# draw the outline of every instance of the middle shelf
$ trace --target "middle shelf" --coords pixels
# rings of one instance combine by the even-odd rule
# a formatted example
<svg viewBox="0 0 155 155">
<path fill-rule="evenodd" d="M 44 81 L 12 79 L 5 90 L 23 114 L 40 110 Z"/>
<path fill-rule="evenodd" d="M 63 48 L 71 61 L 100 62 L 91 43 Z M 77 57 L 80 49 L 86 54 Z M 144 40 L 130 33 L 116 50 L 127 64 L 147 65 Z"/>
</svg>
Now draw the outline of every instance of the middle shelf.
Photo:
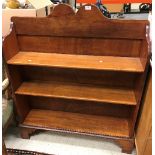
<svg viewBox="0 0 155 155">
<path fill-rule="evenodd" d="M 38 96 L 47 97 L 60 98 L 67 99 L 71 99 L 89 101 L 102 102 L 116 104 L 135 105 L 136 105 L 136 101 L 134 92 L 132 89 L 119 87 L 96 86 L 92 85 L 75 83 L 64 82 L 66 83 L 60 82 L 48 82 L 35 81 L 31 82 L 23 82 L 20 87 L 16 90 L 15 94 L 22 95 Z"/>
</svg>

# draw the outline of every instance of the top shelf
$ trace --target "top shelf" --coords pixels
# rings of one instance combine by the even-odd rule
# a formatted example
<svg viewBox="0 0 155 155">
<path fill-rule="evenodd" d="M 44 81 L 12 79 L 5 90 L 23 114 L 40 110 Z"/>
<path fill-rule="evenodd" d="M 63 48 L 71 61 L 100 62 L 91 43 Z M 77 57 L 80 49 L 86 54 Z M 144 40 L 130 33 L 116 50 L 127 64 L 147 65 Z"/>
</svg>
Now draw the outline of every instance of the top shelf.
<svg viewBox="0 0 155 155">
<path fill-rule="evenodd" d="M 67 68 L 81 69 L 100 70 L 117 71 L 130 72 L 142 72 L 145 70 L 144 69 L 141 63 L 140 58 L 111 56 L 99 56 L 81 55 L 61 54 L 52 53 L 48 53 L 30 52 L 21 51 L 9 60 L 7 62 L 8 64 L 17 65 L 21 65 L 40 66 L 50 67 Z"/>
</svg>

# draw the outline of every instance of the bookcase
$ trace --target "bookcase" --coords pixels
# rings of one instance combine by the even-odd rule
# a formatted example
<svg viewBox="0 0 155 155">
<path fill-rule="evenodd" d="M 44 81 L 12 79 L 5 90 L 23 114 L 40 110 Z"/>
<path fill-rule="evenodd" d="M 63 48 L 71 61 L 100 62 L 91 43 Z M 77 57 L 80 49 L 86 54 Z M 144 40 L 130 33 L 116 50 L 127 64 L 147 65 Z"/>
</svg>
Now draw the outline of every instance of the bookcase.
<svg viewBox="0 0 155 155">
<path fill-rule="evenodd" d="M 145 82 L 145 78 L 147 73 L 149 55 L 146 38 L 146 31 L 147 21 L 106 19 L 102 14 L 94 5 L 87 4 L 79 9 L 76 14 L 69 5 L 61 4 L 54 7 L 51 13 L 48 17 L 12 17 L 13 27 L 11 32 L 5 39 L 3 43 L 3 54 L 6 61 L 9 78 L 11 82 L 13 97 L 22 138 L 28 138 L 37 129 L 81 134 L 93 136 L 97 136 L 110 139 L 116 142 L 122 148 L 122 152 L 130 153 L 134 145 L 134 129 Z"/>
</svg>

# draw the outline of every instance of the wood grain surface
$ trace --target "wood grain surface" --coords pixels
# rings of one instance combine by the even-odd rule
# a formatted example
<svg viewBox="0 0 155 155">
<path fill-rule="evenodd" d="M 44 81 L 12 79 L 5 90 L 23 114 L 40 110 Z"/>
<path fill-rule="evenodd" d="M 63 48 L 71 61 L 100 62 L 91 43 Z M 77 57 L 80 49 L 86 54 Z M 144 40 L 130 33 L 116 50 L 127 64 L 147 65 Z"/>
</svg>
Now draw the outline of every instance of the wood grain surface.
<svg viewBox="0 0 155 155">
<path fill-rule="evenodd" d="M 21 84 L 21 86 L 17 89 L 16 94 L 25 95 L 39 96 L 50 97 L 60 98 L 71 99 L 84 100 L 89 101 L 106 102 L 116 104 L 136 105 L 136 102 L 134 93 L 132 89 L 119 88 L 111 87 L 97 87 L 89 85 L 78 84 L 70 83 L 50 82 L 52 83 L 46 82 L 25 82 Z"/>
<path fill-rule="evenodd" d="M 131 112 L 134 107 L 135 106 L 119 104 L 114 104 L 98 102 L 90 101 L 86 101 L 74 99 L 65 99 L 45 97 L 35 96 L 26 96 L 27 100 L 28 100 L 27 103 L 33 109 L 41 109 L 46 110 L 61 111 L 68 112 L 85 114 L 107 116 L 118 117 L 129 118 L 131 114 Z"/>
<path fill-rule="evenodd" d="M 16 67 L 19 71 L 23 79 L 23 81 L 46 81 L 69 82 L 74 83 L 89 84 L 102 86 L 106 86 L 131 88 L 132 89 L 133 88 L 135 84 L 135 80 L 139 75 L 139 73 L 129 72 L 118 72 L 110 71 L 96 70 L 76 69 L 57 68 L 53 67 L 54 68 L 49 67 L 33 66 L 24 66 L 18 65 L 20 66 L 14 65 L 10 65 Z M 42 75 L 44 76 L 39 76 Z"/>
<path fill-rule="evenodd" d="M 3 46 L 3 51 L 7 66 L 10 81 L 12 85 L 14 100 L 22 129 L 21 133 L 22 137 L 29 138 L 29 136 L 35 129 L 53 130 L 80 133 L 87 135 L 97 135 L 102 137 L 106 136 L 115 140 L 117 139 L 119 144 L 124 152 L 131 153 L 134 145 L 134 131 L 140 104 L 142 99 L 143 89 L 148 68 L 149 57 L 148 46 L 146 38 L 146 26 L 148 26 L 148 21 L 139 20 L 124 20 L 106 19 L 95 5 L 87 4 L 79 8 L 77 13 L 69 6 L 65 4 L 61 4 L 56 6 L 52 11 L 51 15 L 45 18 L 40 17 L 36 18 L 32 17 L 12 17 L 13 26 L 13 30 L 9 36 L 4 39 Z M 90 10 L 85 9 L 85 6 L 90 6 Z"/>
<path fill-rule="evenodd" d="M 31 52 L 20 52 L 7 62 L 8 64 L 21 65 L 41 66 L 50 67 L 70 68 L 84 69 L 99 70 L 108 70 L 117 71 L 136 72 L 143 72 L 144 70 L 139 58 L 123 57 L 102 56 L 79 55 L 59 54 L 55 54 Z"/>
<path fill-rule="evenodd" d="M 138 123 L 137 121 L 136 136 L 136 147 L 138 155 L 152 155 L 152 121 L 152 68 L 150 68 L 146 83 L 144 94 L 141 106 L 141 110 L 139 116 Z"/>
<path fill-rule="evenodd" d="M 9 35 L 4 38 L 3 44 L 2 48 L 5 61 L 9 60 L 11 58 L 16 54 L 18 53 L 19 49 L 18 43 L 17 40 L 17 36 L 15 31 L 15 27 L 13 27 L 12 30 Z"/>
<path fill-rule="evenodd" d="M 144 21 L 136 20 L 114 20 L 106 18 L 102 14 L 99 10 L 95 5 L 91 5 L 91 10 L 85 10 L 85 6 L 82 6 L 75 15 L 73 14 L 69 16 L 63 16 L 58 12 L 58 16 L 54 15 L 54 17 L 50 18 L 46 18 L 38 17 L 37 19 L 32 17 L 12 17 L 12 22 L 14 22 L 16 27 L 16 33 L 19 35 L 27 35 L 48 36 L 73 37 L 82 37 L 111 38 L 118 38 L 139 39 L 145 39 L 146 24 L 148 24 L 148 22 L 143 20 Z M 54 14 L 54 11 L 57 11 L 55 8 L 52 13 Z M 70 11 L 71 7 L 68 7 L 69 12 Z M 66 7 L 64 11 L 66 12 Z"/>
<path fill-rule="evenodd" d="M 108 56 L 112 56 L 133 57 L 138 57 L 139 59 L 141 44 L 141 40 L 137 39 L 121 39 L 97 38 L 87 38 L 77 37 L 79 38 L 73 37 L 62 37 L 42 36 L 33 36 L 23 35 L 19 35 L 17 36 L 19 47 L 21 51 L 32 52 L 52 53 L 69 54 L 79 55 Z"/>
<path fill-rule="evenodd" d="M 105 135 L 123 137 L 128 137 L 129 135 L 128 130 L 128 120 L 126 119 L 113 117 L 99 116 L 90 115 L 74 113 L 70 113 L 59 111 L 44 110 L 32 109 L 29 113 L 26 118 L 22 124 L 24 126 L 29 126 L 47 129 L 67 130 L 69 131 L 94 134 L 99 135 Z"/>
</svg>

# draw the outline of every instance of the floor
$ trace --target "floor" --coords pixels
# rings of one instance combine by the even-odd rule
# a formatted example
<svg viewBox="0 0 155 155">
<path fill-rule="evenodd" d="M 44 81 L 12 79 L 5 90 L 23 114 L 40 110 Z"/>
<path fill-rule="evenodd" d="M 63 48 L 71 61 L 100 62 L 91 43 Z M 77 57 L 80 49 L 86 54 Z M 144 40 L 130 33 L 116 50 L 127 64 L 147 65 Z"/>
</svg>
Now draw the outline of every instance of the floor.
<svg viewBox="0 0 155 155">
<path fill-rule="evenodd" d="M 114 143 L 110 142 L 110 141 L 95 137 L 85 136 L 78 135 L 54 132 L 46 131 L 38 133 L 34 135 L 29 139 L 21 139 L 19 134 L 19 130 L 17 127 L 11 126 L 8 130 L 5 139 L 5 143 L 7 148 L 21 149 L 23 150 L 36 151 L 41 152 L 58 155 L 126 155 L 128 154 L 121 153 L 121 149 Z M 132 154 L 132 155 L 136 155 L 135 150 L 134 150 Z"/>
</svg>

